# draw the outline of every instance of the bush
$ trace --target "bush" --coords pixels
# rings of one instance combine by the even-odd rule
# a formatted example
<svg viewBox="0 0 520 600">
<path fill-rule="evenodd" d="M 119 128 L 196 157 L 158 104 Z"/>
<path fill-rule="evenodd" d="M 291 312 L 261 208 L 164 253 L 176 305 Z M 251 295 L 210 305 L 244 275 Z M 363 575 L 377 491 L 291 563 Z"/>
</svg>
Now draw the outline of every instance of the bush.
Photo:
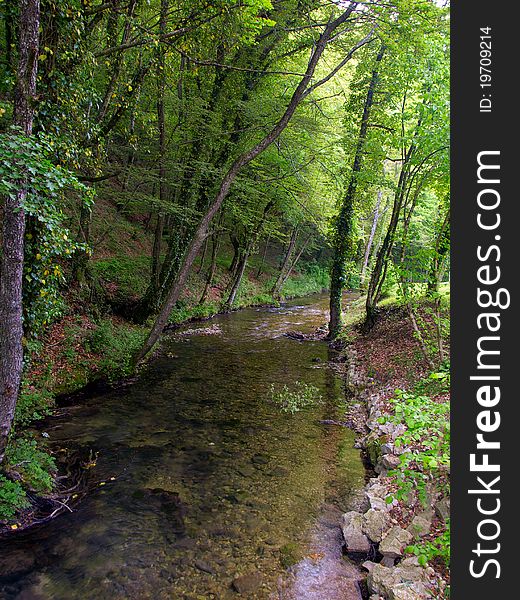
<svg viewBox="0 0 520 600">
<path fill-rule="evenodd" d="M 431 560 L 438 557 L 442 559 L 446 566 L 449 567 L 450 563 L 450 541 L 451 537 L 450 532 L 450 521 L 448 520 L 446 524 L 446 530 L 439 535 L 432 541 L 427 541 L 409 546 L 406 548 L 406 552 L 413 554 L 418 557 L 418 563 L 424 566 Z"/>
<path fill-rule="evenodd" d="M 293 298 L 321 292 L 325 289 L 328 289 L 330 285 L 330 275 L 327 268 L 316 265 L 310 265 L 298 275 L 288 278 L 281 290 L 281 295 L 285 298 Z M 271 288 L 275 281 L 275 277 L 270 283 Z"/>
<path fill-rule="evenodd" d="M 0 520 L 4 521 L 12 519 L 16 513 L 28 507 L 29 503 L 26 497 L 26 493 L 18 482 L 14 482 L 8 479 L 4 476 L 0 474 Z"/>
<path fill-rule="evenodd" d="M 39 493 L 51 492 L 53 485 L 53 476 L 56 471 L 56 465 L 53 457 L 37 447 L 36 440 L 27 438 L 16 438 L 9 443 L 5 458 L 5 467 L 7 472 L 14 474 L 20 477 L 20 482 L 33 491 Z"/>
<path fill-rule="evenodd" d="M 43 387 L 37 387 L 24 382 L 22 385 L 19 397 L 17 402 L 15 416 L 15 425 L 19 425 L 26 426 L 32 422 L 43 418 L 49 414 L 54 403 L 54 396 L 49 390 Z"/>
<path fill-rule="evenodd" d="M 113 381 L 132 374 L 133 370 L 132 358 L 144 342 L 146 334 L 144 330 L 128 325 L 117 326 L 109 319 L 100 322 L 96 328 L 85 342 L 85 347 L 89 350 L 101 355 L 98 365 L 99 372 L 110 381 Z"/>
<path fill-rule="evenodd" d="M 146 290 L 149 282 L 150 260 L 146 255 L 139 257 L 118 257 L 96 261 L 93 265 L 94 272 L 102 282 L 107 283 L 116 284 L 118 291 L 113 295 L 121 301 L 125 301 L 131 298 L 138 298 L 143 296 Z"/>
<path fill-rule="evenodd" d="M 185 301 L 179 301 L 174 309 L 171 313 L 169 319 L 169 323 L 178 324 L 182 323 L 192 318 L 204 318 L 212 316 L 219 312 L 219 306 L 215 303 L 210 303 L 198 304 L 190 308 Z"/>
<path fill-rule="evenodd" d="M 439 403 L 427 396 L 396 389 L 395 396 L 392 400 L 395 407 L 395 415 L 391 417 L 382 417 L 383 422 L 403 423 L 406 427 L 404 433 L 397 437 L 395 441 L 396 446 L 408 448 L 401 456 L 401 463 L 399 469 L 389 474 L 397 476 L 398 489 L 397 496 L 399 500 L 409 501 L 411 492 L 416 490 L 420 500 L 424 505 L 426 501 L 426 484 L 436 478 L 439 483 L 443 480 L 438 478 L 441 472 L 447 473 L 450 465 L 450 429 L 449 412 L 450 408 L 448 403 Z"/>
</svg>

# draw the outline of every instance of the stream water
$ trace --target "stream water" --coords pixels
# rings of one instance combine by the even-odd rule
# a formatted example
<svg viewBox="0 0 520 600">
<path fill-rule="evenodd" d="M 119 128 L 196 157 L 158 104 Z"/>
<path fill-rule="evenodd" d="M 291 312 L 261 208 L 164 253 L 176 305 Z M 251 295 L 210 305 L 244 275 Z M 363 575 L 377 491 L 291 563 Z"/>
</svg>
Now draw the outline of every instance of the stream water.
<svg viewBox="0 0 520 600">
<path fill-rule="evenodd" d="M 330 350 L 324 341 L 298 341 L 283 335 L 289 331 L 311 332 L 326 321 L 326 297 L 313 297 L 276 308 L 249 309 L 219 316 L 208 322 L 190 325 L 164 338 L 160 353 L 134 385 L 91 398 L 49 422 L 48 434 L 59 444 L 87 445 L 98 453 L 92 476 L 101 485 L 74 509 L 42 527 L 29 530 L 20 537 L 0 543 L 0 598 L 24 600 L 156 599 L 197 600 L 245 598 L 307 600 L 359 599 L 356 570 L 341 554 L 339 519 L 355 492 L 363 488 L 365 472 L 358 450 L 353 449 L 354 435 L 348 428 L 321 424 L 319 420 L 340 418 L 344 396 L 340 380 L 327 365 Z M 323 398 L 320 405 L 291 415 L 282 412 L 269 400 L 270 385 L 291 387 L 297 380 L 318 387 Z"/>
</svg>

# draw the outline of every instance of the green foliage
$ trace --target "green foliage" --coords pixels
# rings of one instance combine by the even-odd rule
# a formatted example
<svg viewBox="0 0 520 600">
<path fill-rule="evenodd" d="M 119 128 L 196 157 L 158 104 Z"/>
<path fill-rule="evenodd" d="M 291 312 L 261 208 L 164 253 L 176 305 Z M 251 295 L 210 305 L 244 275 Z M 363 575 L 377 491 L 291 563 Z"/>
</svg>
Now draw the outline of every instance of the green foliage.
<svg viewBox="0 0 520 600">
<path fill-rule="evenodd" d="M 170 314 L 169 322 L 173 324 L 179 324 L 192 319 L 201 319 L 213 316 L 218 313 L 220 309 L 217 303 L 209 302 L 211 303 L 198 304 L 191 307 L 183 302 L 178 302 L 176 307 Z"/>
<path fill-rule="evenodd" d="M 86 250 L 85 246 L 75 242 L 65 225 L 65 215 L 62 208 L 64 191 L 78 193 L 86 204 L 92 204 L 93 194 L 69 171 L 53 164 L 54 142 L 50 137 L 26 137 L 13 128 L 8 133 L 0 136 L 0 195 L 15 197 L 22 187 L 28 191 L 22 206 L 29 218 L 25 237 L 24 296 L 24 323 L 26 331 L 37 337 L 48 324 L 64 313 L 64 305 L 59 288 L 65 283 L 62 261 L 78 250 Z"/>
<path fill-rule="evenodd" d="M 33 422 L 43 418 L 49 415 L 54 404 L 54 396 L 50 390 L 41 381 L 31 384 L 27 381 L 23 381 L 16 408 L 15 417 L 15 425 L 26 426 Z"/>
<path fill-rule="evenodd" d="M 394 408 L 394 416 L 380 418 L 382 422 L 392 422 L 396 424 L 404 424 L 406 428 L 404 432 L 395 439 L 396 446 L 406 449 L 401 455 L 401 463 L 399 468 L 390 473 L 396 476 L 398 485 L 397 498 L 403 501 L 410 501 L 412 492 L 416 491 L 420 500 L 424 505 L 426 501 L 427 483 L 436 481 L 442 483 L 443 479 L 439 478 L 440 473 L 446 474 L 450 465 L 450 429 L 449 412 L 450 408 L 448 403 L 436 401 L 427 396 L 396 389 L 395 396 L 392 400 Z"/>
<path fill-rule="evenodd" d="M 32 491 L 39 493 L 43 493 L 50 492 L 53 487 L 53 476 L 56 471 L 56 465 L 53 457 L 38 447 L 36 440 L 26 437 L 18 437 L 11 440 L 8 446 L 5 457 L 5 470 L 11 474 L 16 473 L 19 478 L 21 483 Z"/>
<path fill-rule="evenodd" d="M 10 520 L 14 517 L 16 513 L 28 507 L 29 503 L 27 499 L 26 494 L 19 482 L 15 482 L 8 479 L 0 473 L 0 521 L 6 521 Z"/>
<path fill-rule="evenodd" d="M 271 385 L 268 397 L 275 404 L 284 412 L 293 414 L 311 406 L 318 404 L 323 400 L 318 388 L 312 385 L 297 381 L 293 384 L 292 389 L 286 385 L 277 388 L 273 383 Z"/>
<path fill-rule="evenodd" d="M 278 305 L 280 303 L 274 299 L 271 294 L 267 293 L 261 293 L 253 296 L 250 300 L 250 304 L 253 306 Z"/>
<path fill-rule="evenodd" d="M 111 288 L 115 285 L 117 289 L 115 296 L 122 301 L 126 301 L 140 297 L 145 293 L 149 282 L 150 264 L 150 259 L 145 256 L 135 256 L 131 257 L 121 256 L 100 260 L 93 262 L 93 271 L 102 282 L 106 284 L 110 284 Z"/>
<path fill-rule="evenodd" d="M 416 384 L 415 389 L 416 393 L 421 395 L 425 394 L 430 396 L 448 393 L 450 390 L 450 383 L 451 379 L 450 374 L 450 363 L 448 359 L 442 363 L 437 371 L 432 373 L 426 378 L 422 379 Z"/>
<path fill-rule="evenodd" d="M 128 325 L 122 325 L 116 326 L 111 320 L 107 319 L 101 321 L 92 332 L 84 344 L 86 349 L 102 356 L 97 365 L 99 374 L 112 381 L 125 377 L 133 373 L 133 367 L 132 358 L 141 346 L 145 338 L 146 332 L 139 328 Z"/>
<path fill-rule="evenodd" d="M 287 279 L 281 291 L 282 298 L 293 298 L 321 292 L 329 288 L 330 282 L 330 274 L 328 268 L 315 264 L 313 264 L 304 269 L 301 273 Z"/>
<path fill-rule="evenodd" d="M 424 566 L 433 559 L 440 557 L 448 568 L 450 564 L 450 542 L 451 538 L 450 521 L 448 520 L 446 524 L 446 529 L 432 541 L 425 541 L 411 545 L 406 548 L 406 552 L 413 554 L 418 557 L 418 561 L 420 565 Z"/>
</svg>

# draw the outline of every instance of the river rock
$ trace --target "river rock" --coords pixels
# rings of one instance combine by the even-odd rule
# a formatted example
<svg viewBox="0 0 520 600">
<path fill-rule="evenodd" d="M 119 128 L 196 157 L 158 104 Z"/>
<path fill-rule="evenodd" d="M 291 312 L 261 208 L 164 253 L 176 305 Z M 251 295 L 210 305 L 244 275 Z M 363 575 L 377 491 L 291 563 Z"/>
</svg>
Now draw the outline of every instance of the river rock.
<svg viewBox="0 0 520 600">
<path fill-rule="evenodd" d="M 388 514 L 383 511 L 370 508 L 363 516 L 362 530 L 364 534 L 368 536 L 368 538 L 374 542 L 381 542 L 384 531 L 388 528 L 390 519 Z"/>
<path fill-rule="evenodd" d="M 344 514 L 342 518 L 342 525 L 341 527 L 346 544 L 347 553 L 367 554 L 371 548 L 369 538 L 362 532 L 363 519 L 363 515 L 355 511 L 351 511 Z"/>
<path fill-rule="evenodd" d="M 410 524 L 407 529 L 411 533 L 413 537 L 418 538 L 423 537 L 429 533 L 432 524 L 433 514 L 430 512 L 425 511 L 416 515 L 412 520 Z"/>
<path fill-rule="evenodd" d="M 241 476 L 246 477 L 252 477 L 256 472 L 255 468 L 251 465 L 245 465 L 237 468 L 237 471 Z"/>
<path fill-rule="evenodd" d="M 257 572 L 250 572 L 252 573 L 245 574 L 238 577 L 233 580 L 232 585 L 233 589 L 240 594 L 250 594 L 256 591 L 260 586 L 262 582 L 262 576 Z"/>
<path fill-rule="evenodd" d="M 387 533 L 380 543 L 379 550 L 383 556 L 387 556 L 393 558 L 401 557 L 405 548 L 412 540 L 412 534 L 398 526 L 393 526 Z"/>
<path fill-rule="evenodd" d="M 444 497 L 435 504 L 435 512 L 439 518 L 446 522 L 450 517 L 450 497 Z"/>
<path fill-rule="evenodd" d="M 409 563 L 407 559 L 398 566 L 391 569 L 380 564 L 376 564 L 369 573 L 367 579 L 367 585 L 370 593 L 374 595 L 379 595 L 390 600 L 425 600 L 433 597 L 428 589 L 429 579 L 429 575 L 428 570 L 421 567 L 412 559 Z"/>
<path fill-rule="evenodd" d="M 194 563 L 195 567 L 201 571 L 213 575 L 215 574 L 215 570 L 207 563 L 201 560 L 196 560 Z"/>
<path fill-rule="evenodd" d="M 376 467 L 380 459 L 381 455 L 381 445 L 385 442 L 386 436 L 382 437 L 379 434 L 376 430 L 372 430 L 366 437 L 364 441 L 364 445 L 370 462 L 372 466 Z"/>
<path fill-rule="evenodd" d="M 367 578 L 367 585 L 370 593 L 373 594 L 387 596 L 391 587 L 398 585 L 400 582 L 399 576 L 394 572 L 394 569 L 388 568 L 380 564 L 376 564 L 369 572 Z"/>
<path fill-rule="evenodd" d="M 406 426 L 402 423 L 396 423 L 388 422 L 379 426 L 379 430 L 384 433 L 388 435 L 392 440 L 394 440 L 401 435 L 406 432 Z"/>
<path fill-rule="evenodd" d="M 394 446 L 391 442 L 387 442 L 383 444 L 382 444 L 380 448 L 381 452 L 382 455 L 391 454 L 395 453 L 394 452 Z"/>
<path fill-rule="evenodd" d="M 384 454 L 381 460 L 381 464 L 384 468 L 388 470 L 392 470 L 398 468 L 400 464 L 401 460 L 399 457 L 394 454 Z"/>
<path fill-rule="evenodd" d="M 388 487 L 378 481 L 378 479 L 374 479 L 375 483 L 371 484 L 365 491 L 365 497 L 361 507 L 362 512 L 366 512 L 370 509 L 373 509 L 383 511 L 387 511 L 391 509 L 397 501 L 394 499 L 392 503 L 387 503 L 386 499 L 390 494 Z"/>
<path fill-rule="evenodd" d="M 388 596 L 389 600 L 425 600 L 432 597 L 427 587 L 422 583 L 416 582 L 414 583 L 404 583 L 398 584 L 390 590 L 390 592 Z"/>
</svg>

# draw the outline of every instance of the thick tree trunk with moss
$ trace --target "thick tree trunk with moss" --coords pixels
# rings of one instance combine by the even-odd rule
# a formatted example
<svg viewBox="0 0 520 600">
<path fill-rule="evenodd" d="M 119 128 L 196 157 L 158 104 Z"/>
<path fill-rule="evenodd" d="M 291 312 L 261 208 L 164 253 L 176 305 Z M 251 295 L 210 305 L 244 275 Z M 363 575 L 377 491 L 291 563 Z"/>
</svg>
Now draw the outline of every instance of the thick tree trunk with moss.
<svg viewBox="0 0 520 600">
<path fill-rule="evenodd" d="M 24 254 L 25 214 L 23 208 L 27 195 L 27 188 L 22 186 L 15 195 L 6 197 L 3 208 L 2 250 L 0 261 L 0 463 L 2 462 L 14 416 L 21 381 L 23 362 L 22 289 Z M 40 5 L 39 0 L 21 0 L 19 20 L 19 45 L 17 79 L 14 97 L 14 124 L 24 131 L 24 135 L 31 135 L 33 125 L 37 75 L 37 60 L 39 49 L 39 37 Z"/>
<path fill-rule="evenodd" d="M 334 252 L 331 273 L 329 329 L 328 339 L 334 339 L 340 334 L 342 323 L 342 295 L 347 282 L 346 264 L 349 257 L 352 253 L 352 239 L 351 241 L 355 200 L 357 187 L 357 179 L 362 167 L 363 157 L 371 110 L 378 81 L 379 75 L 378 71 L 380 63 L 384 55 L 385 49 L 384 44 L 380 49 L 376 58 L 376 65 L 373 70 L 364 104 L 357 145 L 348 187 L 335 225 L 334 240 Z"/>
</svg>

